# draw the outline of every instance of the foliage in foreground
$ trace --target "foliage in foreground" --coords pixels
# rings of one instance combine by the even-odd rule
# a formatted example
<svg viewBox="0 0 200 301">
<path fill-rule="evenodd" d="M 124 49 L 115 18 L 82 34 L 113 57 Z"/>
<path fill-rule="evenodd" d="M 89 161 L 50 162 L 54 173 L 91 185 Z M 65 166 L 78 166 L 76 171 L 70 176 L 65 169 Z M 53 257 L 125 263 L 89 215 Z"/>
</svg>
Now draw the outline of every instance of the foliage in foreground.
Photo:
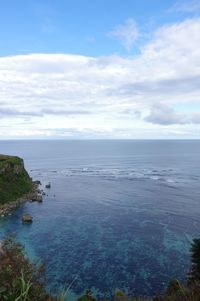
<svg viewBox="0 0 200 301">
<path fill-rule="evenodd" d="M 189 283 L 195 282 L 195 281 L 200 283 L 200 239 L 194 239 L 191 246 L 191 261 L 192 265 L 191 266 L 191 270 L 188 276 Z"/>
<path fill-rule="evenodd" d="M 13 239 L 10 238 L 3 241 L 0 246 L 0 301 L 64 301 L 67 296 L 67 291 L 62 293 L 58 298 L 55 297 L 46 292 L 45 285 L 44 270 L 44 266 L 37 263 L 31 263 L 24 252 L 24 248 L 17 242 Z M 126 296 L 123 292 L 117 291 L 112 301 L 189 301 L 200 301 L 200 239 L 195 239 L 192 244 L 191 249 L 191 270 L 188 276 L 188 285 L 183 285 L 177 280 L 171 280 L 165 294 L 150 299 L 131 297 Z M 88 290 L 85 294 L 76 301 L 95 301 L 95 297 Z"/>
<path fill-rule="evenodd" d="M 0 300 L 15 301 L 55 301 L 56 299 L 51 296 L 45 291 L 44 266 L 36 263 L 31 263 L 25 254 L 22 246 L 13 239 L 5 239 L 1 245 L 0 252 Z"/>
</svg>

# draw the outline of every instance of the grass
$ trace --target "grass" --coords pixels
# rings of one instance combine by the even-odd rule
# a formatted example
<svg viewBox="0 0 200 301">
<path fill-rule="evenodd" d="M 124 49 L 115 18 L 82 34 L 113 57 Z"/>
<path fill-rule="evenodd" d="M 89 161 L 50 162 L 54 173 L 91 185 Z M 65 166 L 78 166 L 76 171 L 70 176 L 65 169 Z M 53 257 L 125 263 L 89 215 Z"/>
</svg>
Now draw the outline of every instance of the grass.
<svg viewBox="0 0 200 301">
<path fill-rule="evenodd" d="M 4 167 L 5 165 L 5 163 L 11 164 L 15 165 L 13 164 L 19 164 L 23 163 L 23 160 L 20 158 L 16 156 L 11 156 L 0 154 L 0 168 Z"/>
</svg>

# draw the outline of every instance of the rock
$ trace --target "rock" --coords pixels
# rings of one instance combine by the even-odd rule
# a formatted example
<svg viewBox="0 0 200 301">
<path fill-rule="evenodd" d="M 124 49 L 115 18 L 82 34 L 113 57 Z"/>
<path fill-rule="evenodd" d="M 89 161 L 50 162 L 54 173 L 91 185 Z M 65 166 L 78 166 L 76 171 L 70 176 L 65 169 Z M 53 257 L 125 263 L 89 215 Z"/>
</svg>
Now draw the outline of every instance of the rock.
<svg viewBox="0 0 200 301">
<path fill-rule="evenodd" d="M 33 220 L 32 216 L 29 214 L 25 214 L 24 216 L 23 214 L 22 221 L 24 223 L 31 223 Z"/>
<path fill-rule="evenodd" d="M 36 199 L 37 199 L 38 202 L 42 202 L 43 201 L 42 196 L 43 195 L 37 195 Z"/>
<path fill-rule="evenodd" d="M 47 188 L 51 188 L 51 183 L 50 182 L 44 186 Z"/>
<path fill-rule="evenodd" d="M 31 201 L 34 202 L 42 202 L 43 201 L 42 196 L 41 194 L 37 194 L 36 196 L 35 194 Z"/>
<path fill-rule="evenodd" d="M 33 182 L 36 183 L 34 184 L 41 185 L 41 181 L 39 180 L 37 180 Z"/>
<path fill-rule="evenodd" d="M 22 159 L 18 157 L 14 156 L 10 156 L 2 155 L 0 153 L 0 193 L 1 191 L 0 200 L 0 206 L 8 205 L 9 206 L 8 204 L 16 202 L 16 200 L 22 197 L 26 194 L 31 193 L 33 189 L 33 184 L 30 177 L 24 167 L 24 163 Z"/>
</svg>

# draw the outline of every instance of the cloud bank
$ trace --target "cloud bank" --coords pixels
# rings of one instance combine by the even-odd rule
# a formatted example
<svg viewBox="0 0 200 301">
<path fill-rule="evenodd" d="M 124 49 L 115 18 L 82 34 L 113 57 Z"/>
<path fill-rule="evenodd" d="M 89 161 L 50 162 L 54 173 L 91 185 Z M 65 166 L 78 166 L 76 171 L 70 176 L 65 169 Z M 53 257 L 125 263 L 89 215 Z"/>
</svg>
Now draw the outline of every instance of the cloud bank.
<svg viewBox="0 0 200 301">
<path fill-rule="evenodd" d="M 200 53 L 199 49 L 200 41 L 200 18 L 193 18 L 183 22 L 164 26 L 155 31 L 148 42 L 140 49 L 140 53 L 136 56 L 123 57 L 116 55 L 104 57 L 88 57 L 79 55 L 61 54 L 34 54 L 5 57 L 0 57 L 0 138 L 11 137 L 53 137 L 57 136 L 64 137 L 81 137 L 143 138 L 188 137 L 199 137 L 200 131 Z M 138 33 L 133 34 L 135 25 L 130 21 L 115 31 L 127 48 L 131 47 Z M 130 40 L 126 34 L 125 27 L 131 28 L 132 34 Z"/>
<path fill-rule="evenodd" d="M 177 113 L 176 111 L 169 107 L 164 105 L 156 105 L 151 108 L 150 114 L 144 118 L 145 121 L 150 122 L 154 124 L 165 125 L 192 124 L 200 124 L 200 113 L 187 114 L 181 113 Z"/>
</svg>

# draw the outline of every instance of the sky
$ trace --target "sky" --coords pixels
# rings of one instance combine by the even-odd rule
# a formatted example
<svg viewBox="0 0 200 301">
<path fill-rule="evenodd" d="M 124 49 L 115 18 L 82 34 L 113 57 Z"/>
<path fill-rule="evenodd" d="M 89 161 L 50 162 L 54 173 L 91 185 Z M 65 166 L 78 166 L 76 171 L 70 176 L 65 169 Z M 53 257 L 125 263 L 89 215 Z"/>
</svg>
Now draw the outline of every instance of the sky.
<svg viewBox="0 0 200 301">
<path fill-rule="evenodd" d="M 0 0 L 0 139 L 200 139 L 200 0 L 139 0 L 72 0 Z"/>
</svg>

